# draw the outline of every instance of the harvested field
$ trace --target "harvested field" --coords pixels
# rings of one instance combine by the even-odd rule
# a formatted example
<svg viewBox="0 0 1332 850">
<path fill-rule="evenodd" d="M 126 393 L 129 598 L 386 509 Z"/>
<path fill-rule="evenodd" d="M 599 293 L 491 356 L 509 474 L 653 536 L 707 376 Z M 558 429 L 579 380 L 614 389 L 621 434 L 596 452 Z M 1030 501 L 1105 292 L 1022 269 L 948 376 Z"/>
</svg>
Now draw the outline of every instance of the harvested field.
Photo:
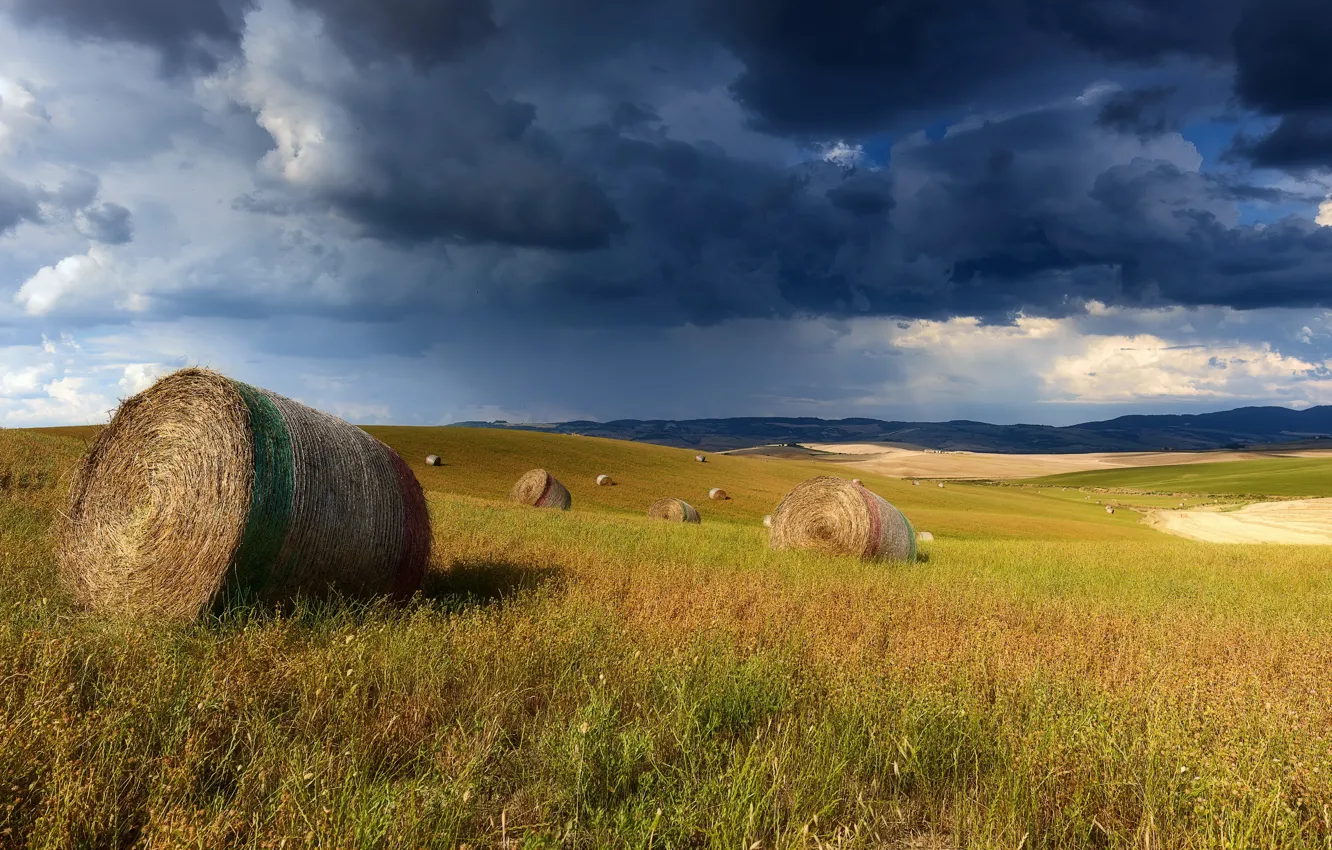
<svg viewBox="0 0 1332 850">
<path fill-rule="evenodd" d="M 0 847 L 452 847 L 905 848 L 1313 848 L 1332 842 L 1323 806 L 1332 796 L 1332 599 L 1327 550 L 1311 546 L 1211 545 L 1156 532 L 1127 507 L 1110 516 L 1073 488 L 950 483 L 945 490 L 864 472 L 865 484 L 936 535 L 926 563 L 908 564 L 772 549 L 761 521 L 792 487 L 814 474 L 847 476 L 844 464 L 715 455 L 701 466 L 688 451 L 602 440 L 482 429 L 368 428 L 423 471 L 426 453 L 469 459 L 423 476 L 434 530 L 432 565 L 422 593 L 405 608 L 323 601 L 287 613 L 237 611 L 199 623 L 143 629 L 77 611 L 57 585 L 51 536 L 62 476 L 82 447 L 67 435 L 0 432 L 0 464 L 13 483 L 0 496 Z M 572 510 L 536 510 L 506 502 L 515 477 L 540 466 L 573 488 Z M 733 501 L 702 503 L 703 524 L 659 522 L 644 513 L 657 494 L 701 494 L 720 484 L 734 489 Z M 589 470 L 613 469 L 633 486 L 599 488 Z"/>
<path fill-rule="evenodd" d="M 1171 510 L 1150 512 L 1147 517 L 1148 524 L 1159 530 L 1189 539 L 1215 543 L 1266 543 L 1312 545 L 1332 545 L 1332 498 L 1257 503 L 1229 511 L 1204 510 Z"/>
<path fill-rule="evenodd" d="M 1249 451 L 1052 454 L 1010 454 L 967 452 L 938 452 L 862 443 L 858 444 L 810 444 L 808 448 L 830 454 L 828 459 L 885 476 L 906 477 L 970 479 L 1017 479 L 1086 471 L 1268 459 L 1276 457 L 1332 458 L 1332 450 L 1303 450 L 1280 453 Z"/>
</svg>

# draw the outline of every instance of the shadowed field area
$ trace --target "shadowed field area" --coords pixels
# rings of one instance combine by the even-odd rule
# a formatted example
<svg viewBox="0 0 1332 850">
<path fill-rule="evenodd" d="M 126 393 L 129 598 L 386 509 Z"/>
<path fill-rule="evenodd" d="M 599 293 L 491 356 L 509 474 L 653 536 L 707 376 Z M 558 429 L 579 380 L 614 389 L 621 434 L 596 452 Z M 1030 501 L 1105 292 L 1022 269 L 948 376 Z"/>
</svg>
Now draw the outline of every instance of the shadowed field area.
<svg viewBox="0 0 1332 850">
<path fill-rule="evenodd" d="M 1213 546 L 1160 535 L 1125 508 L 1112 516 L 1078 490 L 950 484 L 944 489 L 866 475 L 865 482 L 937 536 L 927 564 L 895 565 L 769 551 L 759 520 L 796 481 L 831 468 L 813 461 L 714 456 L 698 465 L 692 452 L 594 439 L 487 430 L 368 428 L 406 456 L 428 493 L 437 550 L 424 593 L 407 608 L 329 604 L 283 612 L 240 611 L 188 627 L 111 622 L 69 609 L 54 579 L 50 527 L 83 435 L 0 431 L 0 466 L 9 481 L 0 504 L 0 847 L 748 847 L 1326 847 L 1332 840 L 1332 615 L 1332 572 L 1326 547 Z M 514 479 L 534 465 L 552 470 L 574 494 L 570 513 L 531 510 L 502 501 Z M 705 517 L 699 526 L 662 525 L 641 514 L 661 494 L 690 499 Z M 726 487 L 734 501 L 709 503 L 710 486 Z M 443 455 L 444 467 L 424 467 L 426 453 Z M 596 488 L 599 472 L 622 484 Z"/>
</svg>

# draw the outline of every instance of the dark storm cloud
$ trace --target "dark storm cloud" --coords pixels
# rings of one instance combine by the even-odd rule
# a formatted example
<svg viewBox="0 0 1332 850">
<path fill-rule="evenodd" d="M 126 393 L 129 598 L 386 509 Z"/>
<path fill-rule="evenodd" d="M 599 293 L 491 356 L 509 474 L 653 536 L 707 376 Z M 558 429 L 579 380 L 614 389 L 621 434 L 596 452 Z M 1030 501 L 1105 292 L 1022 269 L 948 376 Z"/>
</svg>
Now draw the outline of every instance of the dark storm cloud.
<svg viewBox="0 0 1332 850">
<path fill-rule="evenodd" d="M 1244 105 L 1283 119 L 1277 131 L 1243 149 L 1259 163 L 1312 166 L 1324 160 L 1330 73 L 1315 58 L 1327 4 L 1296 0 L 1250 5 L 1232 42 L 1239 6 L 1234 0 L 854 0 L 833 4 L 804 0 L 567 0 L 399 0 L 378 4 L 338 0 L 295 0 L 297 8 L 317 15 L 356 69 L 329 82 L 296 50 L 256 70 L 240 96 L 254 112 L 279 113 L 289 139 L 273 147 L 302 167 L 267 169 L 267 183 L 233 200 L 232 209 L 293 219 L 327 210 L 377 241 L 458 257 L 488 307 L 578 322 L 712 323 L 740 317 L 895 315 L 941 318 L 966 313 L 1000 321 L 1016 312 L 1070 313 L 1092 298 L 1113 304 L 1325 305 L 1332 252 L 1327 232 L 1292 219 L 1261 230 L 1238 226 L 1237 201 L 1291 202 L 1295 197 L 1195 169 L 1184 144 L 1165 152 L 1181 119 L 1179 86 L 1143 73 L 1171 62 L 1200 76 L 1237 54 L 1236 90 Z M 847 169 L 823 161 L 785 169 L 736 134 L 724 144 L 678 138 L 679 102 L 730 90 L 759 129 L 794 140 L 820 142 L 919 127 L 966 112 L 1018 115 L 955 131 L 942 140 L 898 145 L 889 170 Z M 197 43 L 235 44 L 235 7 L 186 2 L 150 26 L 140 0 L 114 26 L 80 18 L 83 34 L 156 45 L 180 64 Z M 21 18 L 73 22 L 74 0 L 10 0 Z M 1087 104 L 1031 109 L 1034 102 L 1069 102 L 1088 84 L 1122 74 L 1130 90 L 1087 97 Z M 69 206 L 89 208 L 97 188 L 86 183 L 69 191 Z"/>
<path fill-rule="evenodd" d="M 133 43 L 160 51 L 167 71 L 211 71 L 216 67 L 219 56 L 234 53 L 239 41 L 244 11 L 252 4 L 247 0 L 0 0 L 0 10 L 10 12 L 18 22 L 56 27 L 74 37 Z"/>
<path fill-rule="evenodd" d="M 1303 169 L 1332 166 L 1332 64 L 1328 57 L 1328 45 L 1332 43 L 1332 6 L 1322 0 L 1267 0 L 1249 3 L 1233 37 L 1236 65 L 1235 92 L 1244 105 L 1282 119 L 1270 134 L 1259 139 L 1239 138 L 1235 149 L 1261 166 Z"/>
<path fill-rule="evenodd" d="M 0 172 L 0 235 L 5 234 L 23 221 L 35 221 L 39 219 L 38 196 L 29 188 Z"/>
<path fill-rule="evenodd" d="M 983 98 L 1002 100 L 1016 92 L 1051 91 L 1051 83 L 1063 76 L 1088 82 L 1093 60 L 1133 64 L 1154 63 L 1177 55 L 1216 60 L 1228 52 L 1226 40 L 1235 17 L 1236 0 L 967 0 L 951 3 L 862 0 L 832 4 L 808 0 L 711 0 L 707 15 L 746 67 L 734 86 L 739 97 L 754 110 L 763 125 L 779 132 L 868 132 L 891 123 L 903 113 L 964 108 Z"/>
<path fill-rule="evenodd" d="M 1324 113 L 1286 115 L 1271 132 L 1258 138 L 1240 137 L 1236 139 L 1233 152 L 1246 157 L 1258 166 L 1296 171 L 1332 167 L 1332 109 Z"/>
<path fill-rule="evenodd" d="M 1179 122 L 1165 109 L 1168 99 L 1175 92 L 1172 87 L 1154 86 L 1146 89 L 1118 92 L 1108 98 L 1097 116 L 1097 125 L 1123 133 L 1144 137 L 1159 136 L 1169 131 L 1177 131 Z"/>
<path fill-rule="evenodd" d="M 417 242 L 439 240 L 583 251 L 605 246 L 623 225 L 615 206 L 587 172 L 568 162 L 556 141 L 534 126 L 535 107 L 517 100 L 496 100 L 477 88 L 427 77 L 385 80 L 357 90 L 340 93 L 340 106 L 353 116 L 361 130 L 342 140 L 344 161 L 322 181 L 307 187 L 307 201 L 325 204 L 361 225 L 367 234 L 388 241 Z"/>
<path fill-rule="evenodd" d="M 132 216 L 128 209 L 116 203 L 104 203 L 94 207 L 90 207 L 81 212 L 85 231 L 90 238 L 106 244 L 123 244 L 131 241 L 133 235 Z"/>
<path fill-rule="evenodd" d="M 372 3 L 361 0 L 295 0 L 297 6 L 319 13 L 335 37 L 354 53 L 387 52 L 407 55 L 418 67 L 425 68 L 452 60 L 468 49 L 493 36 L 497 31 L 490 0 L 378 0 Z"/>
</svg>

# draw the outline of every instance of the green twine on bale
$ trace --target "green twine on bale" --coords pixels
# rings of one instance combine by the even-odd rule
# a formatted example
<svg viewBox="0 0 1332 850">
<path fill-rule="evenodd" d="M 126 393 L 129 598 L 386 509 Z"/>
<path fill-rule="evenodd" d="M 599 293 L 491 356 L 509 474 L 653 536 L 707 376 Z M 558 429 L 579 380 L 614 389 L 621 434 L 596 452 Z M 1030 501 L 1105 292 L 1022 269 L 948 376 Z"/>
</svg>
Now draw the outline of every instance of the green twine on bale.
<svg viewBox="0 0 1332 850">
<path fill-rule="evenodd" d="M 251 502 L 241 542 L 236 553 L 226 596 L 243 598 L 261 595 L 265 589 L 282 578 L 289 566 L 279 563 L 279 557 L 288 533 L 293 508 L 294 474 L 291 436 L 285 420 L 270 399 L 256 388 L 242 382 L 232 381 L 247 406 L 254 450 L 254 467 Z"/>
</svg>

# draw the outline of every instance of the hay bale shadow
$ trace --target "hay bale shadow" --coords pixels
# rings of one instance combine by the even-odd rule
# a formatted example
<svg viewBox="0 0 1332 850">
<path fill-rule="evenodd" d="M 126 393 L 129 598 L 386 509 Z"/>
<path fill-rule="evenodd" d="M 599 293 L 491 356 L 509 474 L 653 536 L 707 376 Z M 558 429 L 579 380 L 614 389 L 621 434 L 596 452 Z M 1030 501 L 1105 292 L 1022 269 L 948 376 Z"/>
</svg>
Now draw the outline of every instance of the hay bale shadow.
<svg viewBox="0 0 1332 850">
<path fill-rule="evenodd" d="M 522 592 L 546 586 L 561 587 L 567 579 L 558 568 L 536 566 L 499 561 L 470 560 L 455 562 L 443 569 L 429 571 L 421 590 L 423 597 L 437 601 L 451 601 L 498 602 Z"/>
</svg>

